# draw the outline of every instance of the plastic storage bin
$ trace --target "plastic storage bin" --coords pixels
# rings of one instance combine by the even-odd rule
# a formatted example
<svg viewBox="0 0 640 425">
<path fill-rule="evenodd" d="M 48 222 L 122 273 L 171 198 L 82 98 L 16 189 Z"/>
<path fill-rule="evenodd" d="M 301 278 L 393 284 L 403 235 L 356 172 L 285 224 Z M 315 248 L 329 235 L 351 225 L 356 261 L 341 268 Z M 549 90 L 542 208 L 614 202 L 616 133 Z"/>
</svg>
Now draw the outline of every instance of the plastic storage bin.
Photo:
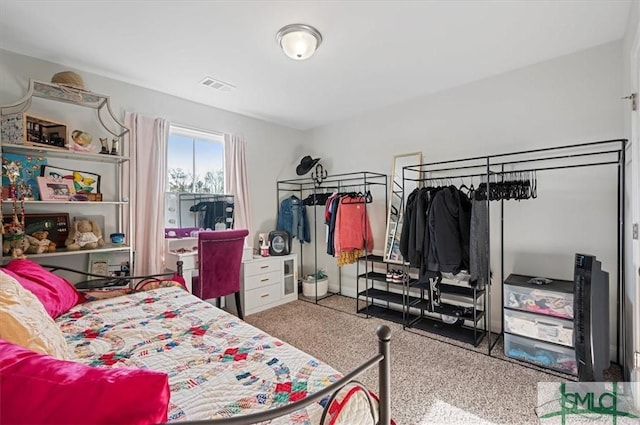
<svg viewBox="0 0 640 425">
<path fill-rule="evenodd" d="M 569 319 L 573 319 L 574 315 L 573 308 L 573 282 L 568 281 L 552 280 L 552 282 L 546 285 L 535 285 L 528 283 L 531 278 L 530 276 L 516 275 L 513 274 L 508 276 L 504 283 L 504 306 L 511 309 L 532 312 L 545 315 Z"/>
<path fill-rule="evenodd" d="M 504 311 L 505 323 L 505 331 L 511 333 L 550 342 L 564 345 L 569 347 L 573 347 L 573 321 L 545 316 L 505 309 Z"/>
<path fill-rule="evenodd" d="M 575 353 L 573 349 L 559 346 L 529 339 L 506 333 L 504 335 L 505 351 L 505 355 L 512 358 L 525 361 L 568 374 L 577 375 L 577 365 Z"/>
</svg>

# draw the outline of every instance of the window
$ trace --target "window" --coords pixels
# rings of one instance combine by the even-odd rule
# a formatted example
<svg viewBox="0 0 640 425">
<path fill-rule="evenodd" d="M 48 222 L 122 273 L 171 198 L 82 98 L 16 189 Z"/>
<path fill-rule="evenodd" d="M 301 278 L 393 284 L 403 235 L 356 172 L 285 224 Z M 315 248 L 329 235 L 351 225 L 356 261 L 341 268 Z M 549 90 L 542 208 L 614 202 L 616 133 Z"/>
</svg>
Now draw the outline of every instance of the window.
<svg viewBox="0 0 640 425">
<path fill-rule="evenodd" d="M 167 191 L 175 193 L 195 193 L 218 194 L 224 193 L 224 169 L 223 165 L 224 157 L 224 141 L 222 135 L 202 131 L 198 131 L 171 125 L 167 149 L 167 166 L 168 174 Z"/>
<path fill-rule="evenodd" d="M 165 197 L 165 227 L 173 228 L 180 227 L 214 227 L 206 220 L 207 216 L 204 211 L 198 208 L 204 202 L 211 201 L 216 196 L 224 193 L 224 136 L 213 133 L 193 130 L 171 125 L 167 148 L 167 185 Z"/>
</svg>

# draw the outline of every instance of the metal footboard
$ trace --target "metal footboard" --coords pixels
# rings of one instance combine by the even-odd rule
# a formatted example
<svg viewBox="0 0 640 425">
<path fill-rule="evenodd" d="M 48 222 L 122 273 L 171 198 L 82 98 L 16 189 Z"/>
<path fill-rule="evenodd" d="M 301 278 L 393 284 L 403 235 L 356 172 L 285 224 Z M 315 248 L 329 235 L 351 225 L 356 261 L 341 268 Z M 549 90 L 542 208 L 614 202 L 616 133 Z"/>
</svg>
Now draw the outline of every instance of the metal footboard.
<svg viewBox="0 0 640 425">
<path fill-rule="evenodd" d="M 390 406 L 390 351 L 391 329 L 385 325 L 381 325 L 375 330 L 378 338 L 378 354 L 348 373 L 341 379 L 304 399 L 287 405 L 257 413 L 227 418 L 179 422 L 186 425 L 249 425 L 267 421 L 290 414 L 326 397 L 331 397 L 349 383 L 356 382 L 354 379 L 378 363 L 379 398 L 378 425 L 390 425 L 391 421 Z M 330 406 L 329 402 L 325 407 L 325 413 Z M 373 404 L 369 405 L 373 408 Z"/>
</svg>

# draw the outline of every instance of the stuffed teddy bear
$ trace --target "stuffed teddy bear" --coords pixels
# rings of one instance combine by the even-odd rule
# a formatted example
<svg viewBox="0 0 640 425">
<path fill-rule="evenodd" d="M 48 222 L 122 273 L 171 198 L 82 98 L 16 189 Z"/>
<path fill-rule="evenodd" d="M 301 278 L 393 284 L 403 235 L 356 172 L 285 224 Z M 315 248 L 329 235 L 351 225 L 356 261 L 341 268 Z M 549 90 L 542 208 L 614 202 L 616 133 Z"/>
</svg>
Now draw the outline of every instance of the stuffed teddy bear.
<svg viewBox="0 0 640 425">
<path fill-rule="evenodd" d="M 21 257 L 24 252 L 26 252 L 30 245 L 28 240 L 24 236 L 20 223 L 12 222 L 11 224 L 5 225 L 5 232 L 3 238 L 3 252 L 5 255 L 10 253 L 14 256 Z"/>
<path fill-rule="evenodd" d="M 66 238 L 65 245 L 68 250 L 90 249 L 94 249 L 105 244 L 101 231 L 101 230 L 95 221 L 84 219 L 76 220 L 67 239 Z"/>
<path fill-rule="evenodd" d="M 55 252 L 56 248 L 56 244 L 48 239 L 48 231 L 37 231 L 29 235 L 25 235 L 30 245 L 26 252 L 26 253 L 31 254 L 39 254 L 49 252 Z"/>
</svg>

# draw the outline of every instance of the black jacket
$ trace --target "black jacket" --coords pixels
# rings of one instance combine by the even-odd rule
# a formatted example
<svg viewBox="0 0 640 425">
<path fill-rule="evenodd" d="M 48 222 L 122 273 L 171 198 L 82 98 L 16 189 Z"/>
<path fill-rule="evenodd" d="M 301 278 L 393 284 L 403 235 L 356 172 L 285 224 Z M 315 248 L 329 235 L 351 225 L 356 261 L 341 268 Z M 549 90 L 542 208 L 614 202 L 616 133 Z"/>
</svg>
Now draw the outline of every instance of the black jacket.
<svg viewBox="0 0 640 425">
<path fill-rule="evenodd" d="M 417 267 L 412 260 L 415 260 L 415 242 L 416 238 L 415 227 L 415 219 L 416 221 L 415 213 L 416 201 L 419 189 L 415 189 L 408 195 L 406 204 L 402 216 L 402 225 L 399 248 L 404 261 L 410 263 L 412 267 Z"/>
<path fill-rule="evenodd" d="M 425 244 L 426 262 L 426 270 L 435 271 L 457 274 L 463 269 L 469 270 L 469 244 L 471 209 L 471 203 L 466 195 L 453 186 L 450 186 L 434 195 L 429 207 L 427 223 L 428 231 L 428 244 Z"/>
</svg>

